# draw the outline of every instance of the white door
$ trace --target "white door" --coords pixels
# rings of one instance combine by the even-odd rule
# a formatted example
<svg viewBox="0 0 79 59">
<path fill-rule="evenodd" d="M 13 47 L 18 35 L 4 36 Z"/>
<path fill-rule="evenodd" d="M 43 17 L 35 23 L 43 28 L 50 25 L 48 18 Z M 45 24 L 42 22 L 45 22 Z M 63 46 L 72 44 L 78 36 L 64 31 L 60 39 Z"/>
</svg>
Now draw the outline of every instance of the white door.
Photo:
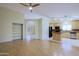
<svg viewBox="0 0 79 59">
<path fill-rule="evenodd" d="M 35 35 L 35 22 L 33 21 L 27 21 L 26 26 L 26 39 L 30 40 L 36 38 L 34 37 Z"/>
</svg>

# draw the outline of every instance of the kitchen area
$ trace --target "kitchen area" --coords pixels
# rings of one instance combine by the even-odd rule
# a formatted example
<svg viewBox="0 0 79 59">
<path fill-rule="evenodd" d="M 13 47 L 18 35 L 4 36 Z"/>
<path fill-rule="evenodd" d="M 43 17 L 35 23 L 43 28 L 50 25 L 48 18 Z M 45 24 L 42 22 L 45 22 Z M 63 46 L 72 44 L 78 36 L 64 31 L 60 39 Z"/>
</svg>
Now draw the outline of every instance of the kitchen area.
<svg viewBox="0 0 79 59">
<path fill-rule="evenodd" d="M 49 28 L 50 26 L 52 31 L 50 32 L 52 32 L 52 36 L 51 37 L 56 40 L 57 37 L 59 41 L 59 37 L 61 41 L 62 38 L 74 39 L 75 40 L 79 40 L 79 20 L 77 19 L 75 20 L 69 21 L 65 22 L 67 21 L 62 22 L 58 21 L 54 21 L 52 20 L 49 24 Z M 50 34 L 50 33 L 49 32 L 49 34 Z M 50 37 L 50 36 L 49 35 L 49 37 Z"/>
</svg>

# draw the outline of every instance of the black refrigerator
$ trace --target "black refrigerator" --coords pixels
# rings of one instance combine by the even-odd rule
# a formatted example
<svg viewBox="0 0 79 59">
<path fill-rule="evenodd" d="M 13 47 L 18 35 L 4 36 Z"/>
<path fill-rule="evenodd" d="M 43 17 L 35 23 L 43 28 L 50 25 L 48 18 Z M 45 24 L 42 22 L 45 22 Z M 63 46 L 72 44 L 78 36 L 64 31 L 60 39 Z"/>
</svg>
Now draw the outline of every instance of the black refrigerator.
<svg viewBox="0 0 79 59">
<path fill-rule="evenodd" d="M 49 27 L 49 38 L 53 37 L 52 36 L 52 27 Z"/>
</svg>

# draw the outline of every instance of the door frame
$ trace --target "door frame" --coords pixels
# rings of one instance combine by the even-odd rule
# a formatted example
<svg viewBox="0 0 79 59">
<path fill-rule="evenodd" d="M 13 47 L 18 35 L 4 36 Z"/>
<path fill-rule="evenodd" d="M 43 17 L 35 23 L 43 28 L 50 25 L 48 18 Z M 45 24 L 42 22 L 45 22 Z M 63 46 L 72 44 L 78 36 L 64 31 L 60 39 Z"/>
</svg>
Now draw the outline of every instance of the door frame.
<svg viewBox="0 0 79 59">
<path fill-rule="evenodd" d="M 21 25 L 21 40 L 23 40 L 23 24 L 20 23 L 12 23 L 12 26 L 13 26 L 13 24 L 16 24 L 16 25 Z M 12 29 L 13 30 L 13 29 Z M 13 32 L 13 31 L 12 31 Z"/>
</svg>

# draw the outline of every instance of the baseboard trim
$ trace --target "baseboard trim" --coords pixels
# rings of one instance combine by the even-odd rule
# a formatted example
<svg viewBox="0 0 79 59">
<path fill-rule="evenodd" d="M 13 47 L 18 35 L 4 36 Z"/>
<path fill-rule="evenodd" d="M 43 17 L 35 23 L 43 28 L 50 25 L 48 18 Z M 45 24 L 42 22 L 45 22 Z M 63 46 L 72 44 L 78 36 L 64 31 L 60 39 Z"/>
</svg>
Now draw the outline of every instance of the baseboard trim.
<svg viewBox="0 0 79 59">
<path fill-rule="evenodd" d="M 0 41 L 0 43 L 3 43 L 12 41 L 14 40 L 3 40 L 5 41 Z"/>
</svg>

